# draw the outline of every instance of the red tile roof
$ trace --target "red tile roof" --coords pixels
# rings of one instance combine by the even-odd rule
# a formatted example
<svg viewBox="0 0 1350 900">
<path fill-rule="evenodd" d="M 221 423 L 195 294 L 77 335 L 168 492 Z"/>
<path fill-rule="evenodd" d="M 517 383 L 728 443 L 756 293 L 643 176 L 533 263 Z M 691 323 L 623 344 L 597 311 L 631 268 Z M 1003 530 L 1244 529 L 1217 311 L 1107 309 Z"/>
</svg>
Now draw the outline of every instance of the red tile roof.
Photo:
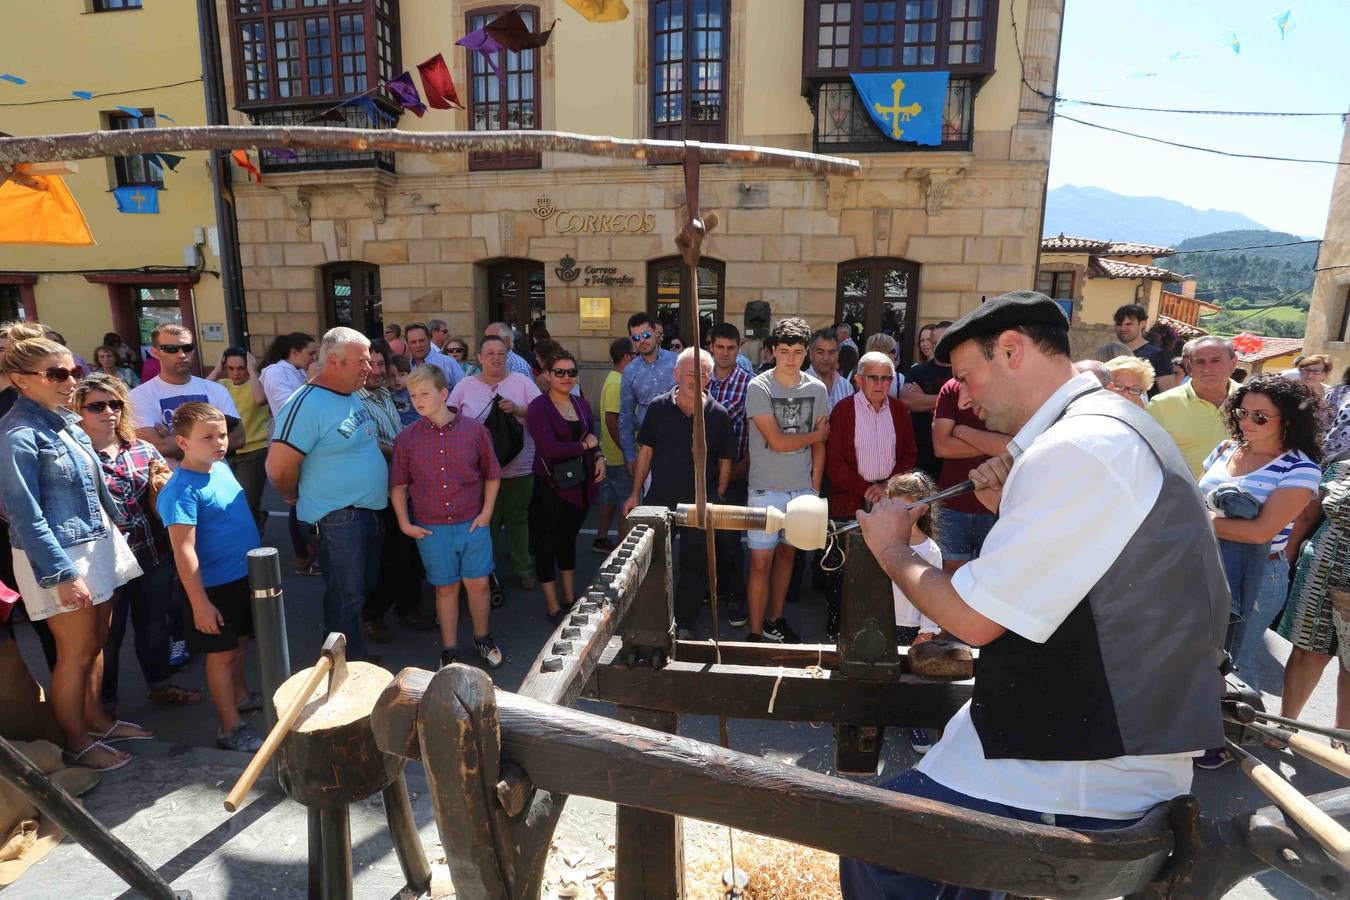
<svg viewBox="0 0 1350 900">
<path fill-rule="evenodd" d="M 1042 252 L 1074 252 L 1101 253 L 1106 251 L 1111 245 L 1110 241 L 1105 241 L 1081 237 L 1067 237 L 1061 233 L 1058 237 L 1042 238 L 1041 248 Z"/>
<path fill-rule="evenodd" d="M 1088 264 L 1088 277 L 1121 278 L 1139 278 L 1156 280 L 1166 282 L 1180 282 L 1184 279 L 1176 273 L 1163 268 L 1104 257 L 1093 257 Z"/>
<path fill-rule="evenodd" d="M 1156 257 L 1169 256 L 1176 253 L 1176 249 L 1163 246 L 1131 242 L 1111 242 L 1109 247 L 1103 255 L 1116 256 L 1145 256 Z"/>
<path fill-rule="evenodd" d="M 1156 323 L 1168 326 L 1179 336 L 1188 340 L 1192 338 L 1206 335 L 1209 333 L 1204 329 L 1165 315 L 1159 315 Z"/>
</svg>

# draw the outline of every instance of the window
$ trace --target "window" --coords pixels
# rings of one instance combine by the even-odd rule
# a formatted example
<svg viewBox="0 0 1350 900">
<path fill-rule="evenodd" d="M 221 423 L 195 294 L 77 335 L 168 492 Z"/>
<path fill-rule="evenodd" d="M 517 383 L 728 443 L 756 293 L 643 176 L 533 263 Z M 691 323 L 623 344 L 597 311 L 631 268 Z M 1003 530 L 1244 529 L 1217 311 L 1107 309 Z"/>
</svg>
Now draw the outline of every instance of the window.
<svg viewBox="0 0 1350 900">
<path fill-rule="evenodd" d="M 0 284 L 0 322 L 7 323 L 26 320 L 26 313 L 22 293 L 21 286 L 17 284 Z"/>
<path fill-rule="evenodd" d="M 502 130 L 534 130 L 539 128 L 538 101 L 540 95 L 539 50 L 531 49 L 515 52 L 503 48 L 496 56 L 498 71 L 494 72 L 484 54 L 468 51 L 470 83 L 469 88 L 469 117 L 471 131 Z M 541 167 L 542 161 L 540 152 L 474 152 L 469 155 L 470 170 L 528 169 Z M 514 8 L 531 31 L 537 30 L 539 19 L 537 8 L 524 6 L 516 7 L 503 6 L 476 10 L 468 14 L 468 31 L 474 31 Z"/>
<path fill-rule="evenodd" d="M 505 322 L 517 331 L 532 334 L 535 327 L 546 327 L 545 277 L 543 263 L 527 259 L 507 259 L 488 267 L 488 321 L 493 322 Z M 532 339 L 525 346 L 532 346 Z"/>
<path fill-rule="evenodd" d="M 1065 313 L 1066 317 L 1071 323 L 1073 318 L 1074 273 L 1070 271 L 1040 271 L 1037 277 L 1037 290 L 1055 300 Z"/>
<path fill-rule="evenodd" d="M 99 12 L 116 11 L 130 9 L 140 9 L 142 6 L 142 0 L 93 0 L 93 12 Z"/>
<path fill-rule="evenodd" d="M 809 96 L 815 119 L 813 139 L 815 151 L 833 154 L 845 153 L 929 151 L 934 150 L 969 150 L 972 144 L 975 97 L 978 85 L 975 79 L 954 79 L 949 80 L 942 130 L 942 144 L 933 146 L 893 140 L 879 129 L 868 114 L 851 81 L 819 82 L 811 88 Z"/>
<path fill-rule="evenodd" d="M 1343 290 L 1340 326 L 1337 333 L 1340 341 L 1350 341 L 1350 286 Z"/>
<path fill-rule="evenodd" d="M 835 322 L 851 324 L 860 347 L 864 346 L 866 338 L 879 332 L 889 334 L 897 340 L 900 352 L 899 364 L 905 368 L 913 361 L 916 332 L 919 265 L 910 261 L 892 258 L 869 258 L 849 261 L 839 265 Z"/>
<path fill-rule="evenodd" d="M 392 152 L 355 151 L 296 148 L 296 159 L 282 159 L 271 155 L 265 150 L 259 153 L 261 172 L 309 171 L 376 167 L 391 172 L 395 170 L 394 156 Z M 252 124 L 275 126 L 316 125 L 331 124 L 310 122 L 311 117 L 328 108 L 332 104 L 326 105 L 254 110 L 248 113 Z M 385 128 L 392 127 L 387 119 L 372 119 L 367 110 L 354 106 L 344 106 L 335 111 L 343 117 L 342 122 L 330 123 L 336 127 Z"/>
<path fill-rule="evenodd" d="M 235 52 L 234 69 L 236 95 L 241 110 L 313 99 L 336 101 L 371 89 L 379 78 L 389 79 L 400 70 L 397 5 L 393 0 L 230 0 L 228 10 Z"/>
<path fill-rule="evenodd" d="M 679 336 L 683 341 L 680 312 L 682 306 L 688 308 L 687 267 L 679 256 L 671 256 L 648 262 L 648 293 L 647 312 L 656 321 L 663 325 L 666 343 Z M 725 262 L 704 257 L 700 261 L 698 272 L 698 303 L 700 336 L 705 335 L 717 324 L 723 322 L 725 271 Z"/>
<path fill-rule="evenodd" d="M 956 75 L 987 75 L 994 71 L 994 36 L 997 25 L 997 0 L 807 0 L 805 21 L 804 76 L 809 80 L 845 75 L 850 71 L 925 69 L 947 70 Z"/>
<path fill-rule="evenodd" d="M 651 7 L 651 34 L 652 96 L 651 133 L 653 138 L 683 140 L 726 141 L 726 70 L 730 0 L 653 0 Z"/>
<path fill-rule="evenodd" d="M 324 296 L 325 329 L 340 326 L 350 327 L 372 339 L 383 338 L 382 306 L 378 266 L 359 262 L 338 262 L 321 267 Z"/>
<path fill-rule="evenodd" d="M 163 170 L 158 164 L 147 161 L 146 156 L 136 155 L 135 156 L 117 157 L 113 159 L 116 187 L 140 186 L 163 187 Z M 153 109 L 141 109 L 142 116 L 138 118 L 127 113 L 117 112 L 106 113 L 109 130 L 128 130 L 155 127 L 155 118 Z"/>
</svg>

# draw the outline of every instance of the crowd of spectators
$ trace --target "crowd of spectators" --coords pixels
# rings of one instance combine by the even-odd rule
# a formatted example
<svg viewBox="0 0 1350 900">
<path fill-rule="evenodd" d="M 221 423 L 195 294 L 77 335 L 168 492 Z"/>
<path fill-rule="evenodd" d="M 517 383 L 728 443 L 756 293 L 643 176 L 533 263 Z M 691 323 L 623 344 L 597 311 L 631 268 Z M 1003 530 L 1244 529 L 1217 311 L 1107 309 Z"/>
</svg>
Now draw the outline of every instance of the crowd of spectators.
<svg viewBox="0 0 1350 900">
<path fill-rule="evenodd" d="M 491 323 L 475 341 L 453 336 L 443 320 L 388 326 L 375 342 L 349 328 L 278 336 L 260 363 L 245 348 L 230 348 L 199 378 L 194 335 L 173 322 L 156 327 L 143 362 L 113 333 L 95 350 L 92 370 L 43 326 L 17 323 L 3 333 L 4 421 L 0 423 L 0 488 L 12 550 L 0 554 L 0 579 L 16 587 L 52 668 L 50 693 L 71 763 L 110 770 L 131 759 L 116 743 L 150 735 L 116 716 L 120 648 L 130 623 L 136 659 L 154 703 L 195 705 L 203 692 L 174 683 L 173 674 L 187 654 L 202 654 L 222 748 L 254 750 L 259 738 L 239 716 L 262 705 L 244 681 L 243 658 L 252 631 L 243 560 L 265 529 L 267 484 L 285 501 L 296 574 L 322 578 L 324 630 L 347 633 L 351 659 L 376 659 L 367 644 L 391 641 L 390 610 L 405 629 L 439 633 L 442 665 L 468 656 L 494 669 L 506 658 L 490 622 L 504 580 L 539 596 L 538 613 L 557 624 L 578 597 L 577 556 L 584 524 L 594 519 L 593 552 L 610 553 L 637 505 L 672 507 L 695 500 L 693 413 L 701 405 L 706 431 L 705 481 L 709 501 L 782 509 L 798 495 L 823 495 L 833 521 L 850 520 L 886 496 L 917 503 L 1009 451 L 1010 439 L 932 354 L 950 322 L 927 323 L 916 337 L 917 360 L 902 373 L 896 336 L 878 332 L 856 342 L 848 324 L 813 330 L 797 316 L 778 320 L 762 343 L 758 370 L 742 353 L 742 335 L 730 322 L 709 328 L 701 346 L 665 346 L 661 324 L 638 312 L 608 348 L 611 367 L 593 404 L 580 389 L 582 366 L 540 327 L 526 341 L 508 323 Z M 1224 338 L 1198 337 L 1176 359 L 1146 338 L 1147 312 L 1131 304 L 1116 313 L 1116 341 L 1076 365 L 1125 402 L 1143 407 L 1177 444 L 1209 505 L 1233 599 L 1231 652 L 1239 673 L 1255 685 L 1265 629 L 1274 627 L 1295 646 L 1284 676 L 1284 714 L 1297 716 L 1329 659 L 1350 656 L 1350 512 L 1350 375 L 1328 388 L 1329 357 L 1306 357 L 1292 372 L 1235 381 L 1236 351 Z M 789 612 L 808 568 L 824 594 L 825 632 L 838 638 L 841 581 L 778 534 L 719 532 L 716 542 L 720 610 L 746 641 L 800 642 Z M 978 557 L 997 517 L 970 494 L 930 509 L 915 523 L 910 546 L 950 573 Z M 675 626 L 686 639 L 704 627 L 708 554 L 701 534 L 676 533 Z M 937 634 L 896 587 L 896 640 L 912 645 Z M 1350 727 L 1350 675 L 1341 668 L 1339 727 Z M 468 608 L 472 648 L 459 649 L 461 584 Z M 434 592 L 434 617 L 419 605 L 424 580 Z M 1201 765 L 1223 765 L 1217 749 Z"/>
</svg>

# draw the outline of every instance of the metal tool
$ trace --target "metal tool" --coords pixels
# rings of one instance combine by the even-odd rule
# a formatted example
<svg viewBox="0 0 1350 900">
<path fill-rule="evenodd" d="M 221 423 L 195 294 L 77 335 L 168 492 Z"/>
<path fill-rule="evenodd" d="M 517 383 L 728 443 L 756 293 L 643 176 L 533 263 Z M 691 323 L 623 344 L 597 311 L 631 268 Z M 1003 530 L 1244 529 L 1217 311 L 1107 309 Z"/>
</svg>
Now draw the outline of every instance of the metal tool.
<svg viewBox="0 0 1350 900">
<path fill-rule="evenodd" d="M 966 480 L 918 501 L 906 505 L 906 510 L 913 510 L 920 506 L 949 499 L 975 491 L 978 487 L 973 480 Z M 843 526 L 835 528 L 831 532 L 835 537 L 860 528 L 860 523 L 855 521 Z"/>
</svg>

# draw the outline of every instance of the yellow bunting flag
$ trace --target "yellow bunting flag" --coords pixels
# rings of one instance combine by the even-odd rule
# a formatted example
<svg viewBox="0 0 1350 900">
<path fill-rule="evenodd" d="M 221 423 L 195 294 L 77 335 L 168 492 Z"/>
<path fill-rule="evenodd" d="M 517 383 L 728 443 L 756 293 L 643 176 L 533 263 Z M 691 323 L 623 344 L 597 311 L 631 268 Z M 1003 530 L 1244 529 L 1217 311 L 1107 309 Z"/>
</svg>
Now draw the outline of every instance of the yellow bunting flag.
<svg viewBox="0 0 1350 900">
<path fill-rule="evenodd" d="M 0 244 L 20 244 L 78 246 L 88 246 L 96 244 L 82 210 L 60 175 L 29 175 L 30 179 L 39 186 L 31 187 L 12 179 L 0 184 Z"/>
<path fill-rule="evenodd" d="M 622 0 L 564 0 L 567 4 L 589 21 L 596 22 L 614 22 L 621 21 L 627 18 L 629 14 L 629 9 Z"/>
</svg>

